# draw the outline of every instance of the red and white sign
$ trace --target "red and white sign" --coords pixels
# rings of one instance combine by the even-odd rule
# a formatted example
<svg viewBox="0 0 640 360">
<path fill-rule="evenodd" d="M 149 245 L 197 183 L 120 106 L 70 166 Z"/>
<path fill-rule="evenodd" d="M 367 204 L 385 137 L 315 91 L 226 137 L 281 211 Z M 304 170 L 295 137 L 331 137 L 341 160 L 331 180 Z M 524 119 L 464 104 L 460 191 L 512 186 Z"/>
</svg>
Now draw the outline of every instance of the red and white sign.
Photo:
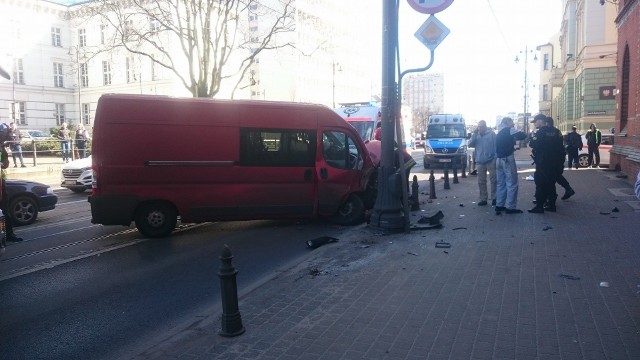
<svg viewBox="0 0 640 360">
<path fill-rule="evenodd" d="M 429 14 L 434 14 L 444 10 L 451 5 L 454 0 L 408 0 L 409 5 L 417 11 L 422 13 Z"/>
</svg>

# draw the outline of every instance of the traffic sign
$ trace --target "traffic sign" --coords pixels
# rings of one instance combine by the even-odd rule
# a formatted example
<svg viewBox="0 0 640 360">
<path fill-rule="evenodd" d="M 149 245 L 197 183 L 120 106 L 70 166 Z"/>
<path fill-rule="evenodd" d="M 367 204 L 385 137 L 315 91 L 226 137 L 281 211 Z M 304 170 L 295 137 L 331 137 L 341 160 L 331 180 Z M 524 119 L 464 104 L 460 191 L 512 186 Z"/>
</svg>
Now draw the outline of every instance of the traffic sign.
<svg viewBox="0 0 640 360">
<path fill-rule="evenodd" d="M 445 9 L 452 4 L 453 0 L 408 0 L 408 2 L 416 11 L 427 14 L 432 14 L 437 13 Z"/>
<path fill-rule="evenodd" d="M 415 34 L 415 37 L 422 42 L 425 46 L 431 50 L 434 50 L 444 39 L 450 32 L 450 30 L 432 14 L 418 30 Z"/>
</svg>

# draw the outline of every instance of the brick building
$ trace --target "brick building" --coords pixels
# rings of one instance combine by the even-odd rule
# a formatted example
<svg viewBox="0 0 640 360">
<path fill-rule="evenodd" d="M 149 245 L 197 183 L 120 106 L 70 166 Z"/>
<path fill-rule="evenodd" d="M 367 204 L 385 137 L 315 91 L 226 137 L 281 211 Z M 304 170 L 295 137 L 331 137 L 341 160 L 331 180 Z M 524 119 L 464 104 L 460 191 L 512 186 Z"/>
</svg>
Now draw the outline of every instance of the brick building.
<svg viewBox="0 0 640 360">
<path fill-rule="evenodd" d="M 618 71 L 617 76 L 617 89 L 616 100 L 617 104 L 616 117 L 616 134 L 615 143 L 611 152 L 611 167 L 619 169 L 628 176 L 630 181 L 635 181 L 636 175 L 640 169 L 640 76 L 640 39 L 638 33 L 640 26 L 640 0 L 619 0 L 619 11 L 615 21 L 618 28 L 617 64 Z"/>
</svg>

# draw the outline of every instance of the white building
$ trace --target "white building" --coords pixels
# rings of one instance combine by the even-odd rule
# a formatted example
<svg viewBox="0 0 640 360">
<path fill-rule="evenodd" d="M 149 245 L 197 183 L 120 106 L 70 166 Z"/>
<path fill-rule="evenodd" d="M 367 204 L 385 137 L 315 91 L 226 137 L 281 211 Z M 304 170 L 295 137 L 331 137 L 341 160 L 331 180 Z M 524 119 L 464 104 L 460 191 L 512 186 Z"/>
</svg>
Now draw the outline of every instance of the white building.
<svg viewBox="0 0 640 360">
<path fill-rule="evenodd" d="M 105 93 L 123 93 L 192 96 L 171 70 L 159 66 L 147 58 L 123 50 L 95 51 L 114 34 L 108 23 L 90 16 L 85 9 L 93 1 L 0 0 L 0 12 L 11 20 L 0 22 L 0 31 L 6 35 L 0 55 L 0 65 L 12 75 L 11 81 L 0 77 L 0 122 L 9 122 L 15 119 L 21 128 L 48 130 L 66 122 L 72 125 L 81 121 L 90 131 L 98 98 Z M 296 30 L 278 41 L 289 41 L 296 47 L 262 52 L 248 74 L 233 91 L 239 76 L 224 81 L 216 98 L 236 98 L 321 103 L 331 107 L 334 103 L 367 100 L 379 93 L 379 87 L 373 79 L 379 79 L 380 52 L 374 41 L 380 38 L 379 17 L 374 8 L 365 6 L 362 0 L 345 2 L 338 0 L 295 0 Z M 248 14 L 244 25 L 257 29 L 262 25 L 261 19 Z M 152 32 L 155 25 L 150 19 L 146 25 Z M 178 52 L 178 47 L 165 38 L 171 48 Z M 264 0 L 258 6 L 267 3 L 273 0 Z"/>
</svg>

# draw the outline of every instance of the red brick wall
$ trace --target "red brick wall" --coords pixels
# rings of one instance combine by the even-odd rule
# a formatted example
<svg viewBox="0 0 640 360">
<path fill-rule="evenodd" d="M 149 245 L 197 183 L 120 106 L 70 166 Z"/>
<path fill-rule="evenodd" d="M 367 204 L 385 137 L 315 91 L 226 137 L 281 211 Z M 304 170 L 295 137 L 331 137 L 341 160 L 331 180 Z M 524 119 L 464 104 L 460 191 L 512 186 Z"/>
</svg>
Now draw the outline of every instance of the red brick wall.
<svg viewBox="0 0 640 360">
<path fill-rule="evenodd" d="M 620 15 L 618 20 L 618 62 L 617 60 L 618 71 L 617 88 L 621 90 L 622 63 L 626 46 L 629 50 L 630 72 L 629 87 L 627 137 L 616 137 L 614 144 L 634 148 L 640 151 L 640 46 L 640 5 L 640 0 L 627 0 L 620 3 Z M 636 161 L 632 161 L 620 155 L 611 153 L 611 168 L 619 166 L 624 173 L 628 176 L 629 182 L 634 183 L 638 172 L 640 169 L 640 163 Z M 616 116 L 616 129 L 620 132 L 620 109 L 618 108 Z M 618 94 L 618 107 L 620 104 L 620 99 Z"/>
</svg>

